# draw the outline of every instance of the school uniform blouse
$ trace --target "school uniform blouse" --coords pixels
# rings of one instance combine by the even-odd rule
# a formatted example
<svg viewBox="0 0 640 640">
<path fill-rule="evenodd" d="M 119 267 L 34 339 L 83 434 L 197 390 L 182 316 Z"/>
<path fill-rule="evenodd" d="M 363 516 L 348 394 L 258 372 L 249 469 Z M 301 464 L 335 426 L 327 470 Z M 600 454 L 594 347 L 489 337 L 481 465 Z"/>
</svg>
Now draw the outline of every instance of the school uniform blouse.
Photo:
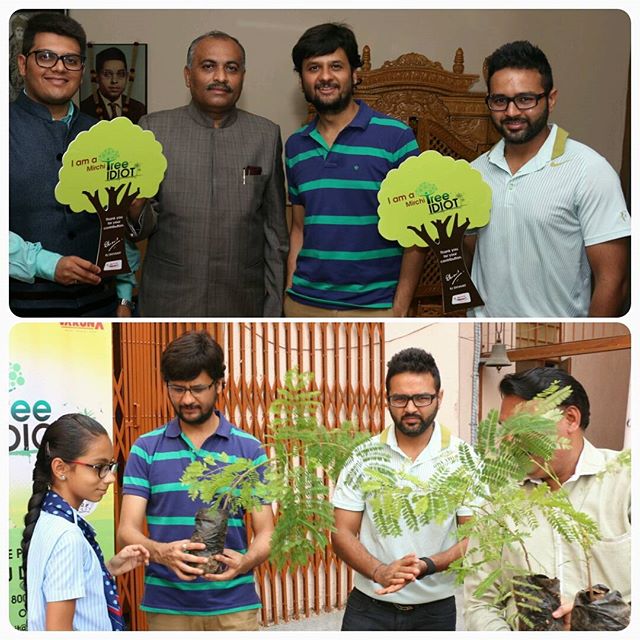
<svg viewBox="0 0 640 640">
<path fill-rule="evenodd" d="M 84 631 L 111 631 L 112 627 L 107 611 L 100 564 L 96 555 L 78 526 L 58 516 L 41 511 L 30 543 L 27 567 L 28 607 L 27 619 L 28 631 L 46 630 L 46 608 L 48 602 L 76 599 L 76 606 L 73 622 L 73 630 Z M 74 509 L 74 520 L 79 516 Z"/>
</svg>

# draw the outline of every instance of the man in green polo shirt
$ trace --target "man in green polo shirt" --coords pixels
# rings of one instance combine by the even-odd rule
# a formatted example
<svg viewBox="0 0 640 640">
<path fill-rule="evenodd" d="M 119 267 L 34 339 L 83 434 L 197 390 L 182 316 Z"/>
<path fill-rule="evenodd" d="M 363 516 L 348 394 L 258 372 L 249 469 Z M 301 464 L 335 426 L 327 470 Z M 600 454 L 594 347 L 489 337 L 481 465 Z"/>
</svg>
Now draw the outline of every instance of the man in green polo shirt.
<svg viewBox="0 0 640 640">
<path fill-rule="evenodd" d="M 550 65 L 543 51 L 525 40 L 504 44 L 486 59 L 488 94 L 486 99 L 493 123 L 504 139 L 472 163 L 492 189 L 491 222 L 466 239 L 466 246 L 473 254 L 472 279 L 485 303 L 468 314 L 478 317 L 559 317 L 618 316 L 623 312 L 628 293 L 630 221 L 618 176 L 606 160 L 595 151 L 571 138 L 568 133 L 548 120 L 558 98 Z"/>
</svg>

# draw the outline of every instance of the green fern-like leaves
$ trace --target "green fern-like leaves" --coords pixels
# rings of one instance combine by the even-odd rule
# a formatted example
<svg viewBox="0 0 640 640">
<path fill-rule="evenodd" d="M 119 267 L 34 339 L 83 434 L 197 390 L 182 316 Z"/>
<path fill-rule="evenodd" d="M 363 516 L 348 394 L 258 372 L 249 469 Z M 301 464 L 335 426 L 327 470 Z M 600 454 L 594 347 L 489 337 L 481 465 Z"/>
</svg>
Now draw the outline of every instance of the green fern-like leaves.
<svg viewBox="0 0 640 640">
<path fill-rule="evenodd" d="M 270 558 L 278 569 L 288 566 L 293 569 L 306 565 L 313 554 L 327 546 L 329 533 L 333 527 L 333 511 L 329 499 L 329 482 L 334 482 L 354 448 L 369 438 L 369 434 L 357 432 L 350 423 L 345 423 L 334 429 L 328 429 L 317 422 L 317 415 L 320 408 L 319 392 L 312 388 L 314 374 L 297 372 L 294 368 L 286 373 L 284 384 L 270 408 L 271 419 L 265 437 L 265 446 L 269 460 L 256 466 L 252 459 L 234 459 L 224 455 L 193 462 L 187 467 L 181 480 L 185 484 L 192 499 L 199 498 L 214 508 L 252 511 L 267 503 L 273 503 L 276 511 L 276 521 Z"/>
<path fill-rule="evenodd" d="M 501 423 L 497 411 L 491 411 L 478 427 L 478 443 L 475 450 L 465 443 L 444 450 L 435 462 L 434 472 L 427 482 L 409 474 L 393 471 L 385 465 L 384 448 L 375 442 L 367 443 L 357 450 L 359 461 L 346 471 L 345 480 L 347 485 L 361 488 L 367 495 L 373 509 L 373 516 L 383 535 L 400 535 L 404 527 L 414 531 L 429 521 L 443 522 L 462 505 L 474 507 L 483 502 L 491 502 L 496 494 L 508 486 L 517 489 L 522 481 L 536 466 L 547 466 L 556 449 L 566 445 L 557 438 L 556 424 L 562 415 L 557 408 L 571 393 L 571 389 L 553 385 L 534 400 L 523 405 L 522 410 Z"/>
<path fill-rule="evenodd" d="M 196 460 L 186 468 L 180 480 L 182 484 L 187 485 L 189 496 L 194 500 L 199 498 L 204 502 L 210 504 L 213 510 L 221 509 L 250 511 L 259 507 L 267 493 L 267 489 L 260 479 L 264 464 L 256 464 L 253 460 L 245 458 L 233 458 L 225 454 L 215 457 L 208 457 L 201 461 Z"/>
<path fill-rule="evenodd" d="M 631 465 L 631 449 L 625 449 L 619 453 L 616 457 L 609 461 L 601 471 L 596 474 L 598 478 L 602 478 L 605 475 L 611 473 L 618 473 L 624 469 L 630 473 Z"/>
<path fill-rule="evenodd" d="M 587 557 L 590 548 L 599 537 L 598 525 L 589 516 L 576 510 L 563 490 L 552 491 L 546 482 L 532 488 L 523 486 L 523 480 L 537 468 L 542 468 L 550 478 L 554 477 L 550 462 L 556 450 L 569 445 L 557 435 L 557 423 L 562 417 L 559 407 L 571 393 L 570 387 L 560 388 L 555 384 L 501 423 L 497 411 L 491 411 L 479 426 L 475 450 L 465 443 L 444 450 L 436 460 L 433 473 L 426 482 L 412 475 L 388 469 L 380 458 L 372 455 L 375 443 L 366 443 L 363 450 L 370 455 L 369 463 L 362 463 L 346 475 L 347 484 L 360 487 L 366 494 L 377 527 L 382 535 L 398 536 L 408 529 L 414 531 L 430 521 L 442 522 L 462 506 L 471 507 L 475 514 L 472 519 L 458 527 L 458 537 L 471 539 L 466 555 L 450 565 L 449 570 L 455 573 L 458 584 L 490 562 L 498 567 L 476 587 L 475 596 L 481 597 L 491 590 L 497 607 L 502 607 L 506 598 L 516 598 L 524 602 L 512 624 L 532 627 L 527 613 L 539 609 L 535 595 L 521 590 L 522 585 L 514 578 L 523 568 L 506 563 L 503 552 L 506 547 L 517 548 L 532 571 L 525 543 L 544 519 L 568 542 L 581 545 Z M 627 455 L 616 462 L 616 468 L 628 464 Z"/>
</svg>

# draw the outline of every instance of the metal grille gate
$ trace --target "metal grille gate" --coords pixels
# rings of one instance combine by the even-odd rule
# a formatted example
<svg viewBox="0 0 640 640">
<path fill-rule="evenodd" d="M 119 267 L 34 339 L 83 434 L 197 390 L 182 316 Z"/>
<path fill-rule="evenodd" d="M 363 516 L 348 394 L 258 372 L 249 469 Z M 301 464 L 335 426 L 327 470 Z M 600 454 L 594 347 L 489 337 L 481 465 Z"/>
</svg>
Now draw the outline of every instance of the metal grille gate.
<svg viewBox="0 0 640 640">
<path fill-rule="evenodd" d="M 356 422 L 359 429 L 378 433 L 384 425 L 384 396 L 385 354 L 384 323 L 287 323 L 283 322 L 233 323 L 162 322 L 144 323 L 114 323 L 114 446 L 121 474 L 131 446 L 138 436 L 167 422 L 173 415 L 160 375 L 160 356 L 169 342 L 186 331 L 206 329 L 222 346 L 227 364 L 225 389 L 220 399 L 219 408 L 233 423 L 262 440 L 269 407 L 287 370 L 293 367 L 315 373 L 315 386 L 321 393 L 323 423 L 330 428 L 345 420 Z M 268 562 L 256 569 L 256 580 L 263 605 L 262 624 L 267 625 L 342 607 L 352 584 L 352 573 L 329 549 L 317 553 L 309 566 L 293 575 L 286 570 L 278 572 Z M 139 570 L 118 578 L 124 609 L 130 616 L 132 630 L 146 630 L 146 618 L 138 607 L 143 591 L 143 572 Z M 119 482 L 115 488 L 115 520 L 118 525 L 121 496 Z"/>
</svg>

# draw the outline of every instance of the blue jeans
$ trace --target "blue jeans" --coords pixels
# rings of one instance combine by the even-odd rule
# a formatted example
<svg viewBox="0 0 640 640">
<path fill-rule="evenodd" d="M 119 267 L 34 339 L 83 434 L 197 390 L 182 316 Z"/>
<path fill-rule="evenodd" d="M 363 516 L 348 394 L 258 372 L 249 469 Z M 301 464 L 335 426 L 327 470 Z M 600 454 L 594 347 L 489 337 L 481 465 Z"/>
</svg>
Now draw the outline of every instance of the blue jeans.
<svg viewBox="0 0 640 640">
<path fill-rule="evenodd" d="M 391 602 L 371 598 L 354 588 L 349 595 L 342 624 L 341 631 L 454 631 L 456 620 L 456 604 L 453 596 L 437 601 L 410 606 L 404 605 L 395 605 Z"/>
</svg>

